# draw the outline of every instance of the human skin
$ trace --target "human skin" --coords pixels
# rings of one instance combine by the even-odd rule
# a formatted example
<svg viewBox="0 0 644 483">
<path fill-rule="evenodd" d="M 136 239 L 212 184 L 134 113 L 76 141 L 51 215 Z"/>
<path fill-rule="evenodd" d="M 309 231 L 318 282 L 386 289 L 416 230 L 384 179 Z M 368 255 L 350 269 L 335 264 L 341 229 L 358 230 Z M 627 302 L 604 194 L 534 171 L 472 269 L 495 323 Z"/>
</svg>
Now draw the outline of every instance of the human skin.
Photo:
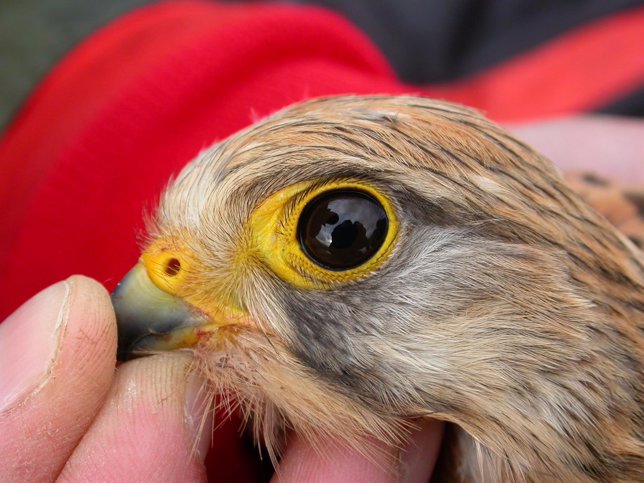
<svg viewBox="0 0 644 483">
<path fill-rule="evenodd" d="M 635 118 L 601 115 L 588 115 L 590 116 L 561 118 L 525 124 L 514 124 L 505 126 L 518 137 L 534 147 L 552 161 L 564 172 L 590 171 L 598 175 L 619 180 L 623 182 L 636 184 L 644 181 L 644 121 Z"/>
<path fill-rule="evenodd" d="M 200 381 L 194 376 L 186 377 L 191 358 L 184 354 L 165 354 L 131 361 L 114 370 L 117 337 L 115 320 L 108 293 L 98 282 L 85 277 L 76 276 L 42 290 L 0 325 L 0 468 L 0 480 L 7 481 L 121 481 L 205 481 L 204 459 L 210 442 L 211 423 L 206 420 L 202 426 L 203 406 L 199 396 Z M 320 441 L 317 452 L 305 441 L 294 436 L 285 454 L 278 481 L 315 481 L 388 482 L 397 477 L 400 461 L 392 448 L 379 448 L 383 452 L 377 460 L 335 445 L 330 441 Z M 401 457 L 404 472 L 414 481 L 425 481 L 434 461 L 426 455 L 437 453 L 441 424 L 429 422 L 413 433 L 408 450 Z"/>
<path fill-rule="evenodd" d="M 42 291 L 22 306 L 0 326 L 0 481 L 200 481 L 206 478 L 204 459 L 210 444 L 211 423 L 204 415 L 199 389 L 200 381 L 194 376 L 187 377 L 190 359 L 187 354 L 164 354 L 131 361 L 115 369 L 116 324 L 108 293 L 97 281 L 75 275 Z M 316 481 L 379 482 L 396 481 L 401 474 L 410 482 L 428 481 L 439 448 L 442 425 L 436 421 L 427 421 L 411 433 L 409 442 L 402 452 L 366 440 L 365 447 L 376 445 L 378 458 L 369 458 L 327 440 L 318 441 L 315 448 L 295 435 L 290 439 L 276 479 L 283 482 Z M 517 134 L 551 157 L 564 171 L 589 171 L 634 183 L 644 181 L 644 141 L 641 122 L 599 117 L 563 120 L 511 127 Z"/>
</svg>

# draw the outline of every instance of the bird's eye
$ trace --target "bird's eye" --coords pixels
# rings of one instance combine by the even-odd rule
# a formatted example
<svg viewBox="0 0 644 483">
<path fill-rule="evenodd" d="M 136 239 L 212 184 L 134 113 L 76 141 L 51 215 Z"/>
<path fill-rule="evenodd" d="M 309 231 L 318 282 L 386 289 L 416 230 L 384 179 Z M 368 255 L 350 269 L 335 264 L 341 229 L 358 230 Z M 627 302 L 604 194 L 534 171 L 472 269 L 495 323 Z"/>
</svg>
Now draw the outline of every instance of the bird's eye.
<svg viewBox="0 0 644 483">
<path fill-rule="evenodd" d="M 315 263 L 327 269 L 338 271 L 351 269 L 360 266 L 375 255 L 386 239 L 389 223 L 386 211 L 377 199 L 362 191 L 349 189 L 330 191 L 317 196 L 306 205 L 299 219 L 297 231 L 300 244 L 305 254 Z"/>
<path fill-rule="evenodd" d="M 261 202 L 250 215 L 250 247 L 254 257 L 259 257 L 273 273 L 284 281 L 301 289 L 322 290 L 353 282 L 377 273 L 379 268 L 390 258 L 399 234 L 400 222 L 392 199 L 387 192 L 362 180 L 340 179 L 321 179 L 304 181 L 289 185 L 275 192 Z"/>
</svg>

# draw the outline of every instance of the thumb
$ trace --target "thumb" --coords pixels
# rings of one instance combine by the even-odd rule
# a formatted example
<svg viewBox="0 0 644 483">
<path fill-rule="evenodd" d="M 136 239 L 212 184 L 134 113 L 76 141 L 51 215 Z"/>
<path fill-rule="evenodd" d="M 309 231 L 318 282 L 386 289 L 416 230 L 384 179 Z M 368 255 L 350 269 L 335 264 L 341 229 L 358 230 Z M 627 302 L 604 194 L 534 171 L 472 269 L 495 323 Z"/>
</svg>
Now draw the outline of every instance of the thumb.
<svg viewBox="0 0 644 483">
<path fill-rule="evenodd" d="M 0 327 L 0 452 L 0 474 L 5 481 L 45 481 L 55 478 L 98 411 L 110 386 L 114 370 L 116 346 L 116 326 L 109 296 L 103 287 L 95 281 L 84 277 L 73 277 L 41 291 L 11 315 Z"/>
</svg>

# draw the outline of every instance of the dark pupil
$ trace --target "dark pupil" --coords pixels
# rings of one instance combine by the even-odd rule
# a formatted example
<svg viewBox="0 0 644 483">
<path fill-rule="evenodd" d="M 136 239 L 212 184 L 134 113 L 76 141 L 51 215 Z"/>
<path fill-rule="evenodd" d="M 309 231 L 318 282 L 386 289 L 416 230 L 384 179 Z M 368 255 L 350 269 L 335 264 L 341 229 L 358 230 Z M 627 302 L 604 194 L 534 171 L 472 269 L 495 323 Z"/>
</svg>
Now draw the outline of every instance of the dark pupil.
<svg viewBox="0 0 644 483">
<path fill-rule="evenodd" d="M 298 236 L 304 251 L 315 263 L 332 270 L 344 270 L 357 267 L 372 257 L 382 245 L 387 234 L 388 222 L 387 215 L 379 202 L 369 195 L 360 191 L 338 190 L 321 195 L 311 201 L 304 209 L 298 224 Z"/>
</svg>

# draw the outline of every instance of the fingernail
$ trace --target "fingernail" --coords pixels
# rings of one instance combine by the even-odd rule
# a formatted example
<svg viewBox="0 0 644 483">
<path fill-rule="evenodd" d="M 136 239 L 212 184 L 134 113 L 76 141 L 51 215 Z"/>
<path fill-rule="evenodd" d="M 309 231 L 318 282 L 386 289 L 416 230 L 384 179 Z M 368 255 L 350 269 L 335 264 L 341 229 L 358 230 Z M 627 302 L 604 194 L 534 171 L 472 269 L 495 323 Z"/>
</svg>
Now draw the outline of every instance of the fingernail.
<svg viewBox="0 0 644 483">
<path fill-rule="evenodd" d="M 203 461 L 211 445 L 212 431 L 212 403 L 213 401 L 211 392 L 203 379 L 196 374 L 192 373 L 188 377 L 185 390 L 185 415 L 187 428 L 191 446 L 197 459 Z"/>
<path fill-rule="evenodd" d="M 30 394 L 35 392 L 46 383 L 57 355 L 58 344 L 65 325 L 67 300 L 69 296 L 70 288 L 68 282 L 60 282 L 43 290 L 21 306 L 0 325 L 0 412 L 6 411 Z"/>
</svg>

